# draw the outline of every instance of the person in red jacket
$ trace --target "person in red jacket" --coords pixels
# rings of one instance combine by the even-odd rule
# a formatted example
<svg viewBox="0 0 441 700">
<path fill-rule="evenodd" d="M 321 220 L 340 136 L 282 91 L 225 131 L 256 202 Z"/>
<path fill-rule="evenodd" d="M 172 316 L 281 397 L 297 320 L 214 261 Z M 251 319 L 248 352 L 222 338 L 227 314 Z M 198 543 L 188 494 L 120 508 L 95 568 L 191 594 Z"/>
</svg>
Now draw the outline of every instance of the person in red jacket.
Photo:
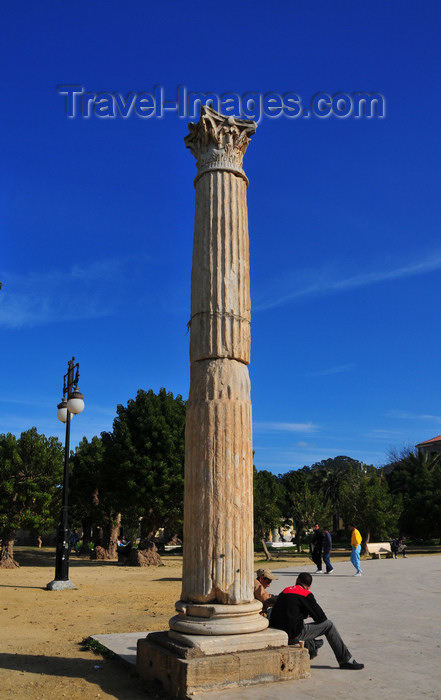
<svg viewBox="0 0 441 700">
<path fill-rule="evenodd" d="M 310 591 L 312 580 L 311 574 L 304 572 L 297 577 L 296 585 L 284 589 L 278 597 L 272 611 L 269 626 L 283 630 L 288 634 L 289 644 L 294 644 L 303 639 L 312 659 L 316 656 L 318 648 L 324 643 L 316 637 L 325 636 L 332 649 L 341 669 L 356 670 L 364 669 L 364 665 L 356 662 L 347 648 L 333 622 L 328 619 Z M 312 617 L 313 623 L 304 624 L 307 617 Z"/>
</svg>

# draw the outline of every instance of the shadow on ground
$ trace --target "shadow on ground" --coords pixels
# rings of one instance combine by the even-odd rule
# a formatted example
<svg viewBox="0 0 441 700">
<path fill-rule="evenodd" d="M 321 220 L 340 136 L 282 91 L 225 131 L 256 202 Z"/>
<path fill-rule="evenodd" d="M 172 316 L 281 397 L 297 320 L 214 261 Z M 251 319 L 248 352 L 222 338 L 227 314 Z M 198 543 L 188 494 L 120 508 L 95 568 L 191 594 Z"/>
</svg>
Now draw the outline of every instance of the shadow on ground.
<svg viewBox="0 0 441 700">
<path fill-rule="evenodd" d="M 37 548 L 33 549 L 25 548 L 21 550 L 18 548 L 14 548 L 14 560 L 21 566 L 44 567 L 55 567 L 55 550 L 48 551 L 44 549 L 40 550 Z M 71 553 L 69 559 L 69 567 L 88 566 L 118 566 L 117 560 L 106 561 L 104 560 L 91 560 L 86 556 L 78 556 Z"/>
<path fill-rule="evenodd" d="M 182 577 L 165 577 L 163 578 L 154 579 L 152 580 L 158 582 L 161 581 L 182 581 Z"/>
<path fill-rule="evenodd" d="M 58 657 L 39 655 L 26 655 L 2 653 L 0 657 L 0 668 L 19 673 L 26 673 L 67 678 L 81 678 L 90 683 L 95 685 L 110 696 L 122 700 L 127 700 L 143 698 L 150 700 L 158 696 L 155 692 L 149 692 L 146 687 L 136 675 L 123 668 L 119 661 L 115 658 L 109 659 L 103 659 L 99 654 L 94 658 L 83 659 Z M 12 687 L 13 685 L 13 676 L 10 677 Z"/>
</svg>

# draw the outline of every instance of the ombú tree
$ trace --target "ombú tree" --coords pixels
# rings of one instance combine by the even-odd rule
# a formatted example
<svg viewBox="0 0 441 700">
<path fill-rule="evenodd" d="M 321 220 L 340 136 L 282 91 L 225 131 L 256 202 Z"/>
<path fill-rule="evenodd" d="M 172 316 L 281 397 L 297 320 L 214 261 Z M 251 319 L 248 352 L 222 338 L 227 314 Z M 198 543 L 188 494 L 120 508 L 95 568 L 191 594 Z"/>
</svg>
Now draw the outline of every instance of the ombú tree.
<svg viewBox="0 0 441 700">
<path fill-rule="evenodd" d="M 130 527 L 141 521 L 141 549 L 151 543 L 158 528 L 163 527 L 170 529 L 177 528 L 181 524 L 183 515 L 185 402 L 180 395 L 175 396 L 162 387 L 159 392 L 139 390 L 135 399 L 128 400 L 127 406 L 118 405 L 112 433 L 102 433 L 105 456 L 106 497 L 113 505 L 114 512 L 121 512 L 123 523 Z"/>
<path fill-rule="evenodd" d="M 392 533 L 396 532 L 401 509 L 401 499 L 394 496 L 390 493 L 386 479 L 378 474 L 370 476 L 361 474 L 345 486 L 342 504 L 342 510 L 345 524 L 348 529 L 350 524 L 355 523 L 363 538 L 363 547 L 369 542 L 372 536 L 376 539 L 382 540 L 390 538 Z"/>
<path fill-rule="evenodd" d="M 315 491 L 323 500 L 323 505 L 329 509 L 332 520 L 332 526 L 334 531 L 340 530 L 341 526 L 342 506 L 347 487 L 351 488 L 351 484 L 358 483 L 359 476 L 374 473 L 375 475 L 375 469 L 347 456 L 338 456 L 334 458 L 330 458 L 314 464 L 311 467 L 312 486 Z"/>
<path fill-rule="evenodd" d="M 83 544 L 82 551 L 87 552 L 92 539 L 91 534 L 93 527 L 98 525 L 104 527 L 111 519 L 111 513 L 106 501 L 105 488 L 103 482 L 106 469 L 104 461 L 104 448 L 101 437 L 93 436 L 89 443 L 86 437 L 81 440 L 70 460 L 71 471 L 69 491 L 70 503 L 70 515 L 73 522 L 77 523 L 81 522 L 83 531 Z M 116 558 L 117 540 L 110 534 L 108 540 L 108 558 Z"/>
<path fill-rule="evenodd" d="M 311 478 L 311 471 L 307 466 L 301 469 L 292 470 L 278 477 L 284 491 L 284 517 L 294 519 L 296 534 L 295 539 L 298 551 L 300 552 L 303 538 L 306 531 L 311 530 L 316 522 L 320 521 L 326 511 L 322 504 L 322 500 L 314 490 Z"/>
<path fill-rule="evenodd" d="M 258 471 L 254 465 L 253 469 L 254 515 L 254 535 L 256 542 L 266 537 L 267 533 L 273 528 L 279 528 L 282 518 L 282 507 L 284 495 L 282 487 L 276 476 L 267 470 Z"/>
<path fill-rule="evenodd" d="M 0 435 L 0 528 L 2 543 L 0 559 L 0 567 L 11 568 L 18 566 L 13 557 L 14 538 L 18 529 L 30 529 L 42 532 L 54 526 L 59 505 L 60 487 L 63 476 L 63 462 L 64 452 L 62 444 L 54 437 L 47 438 L 34 427 L 22 433 L 18 439 L 10 433 Z"/>
</svg>

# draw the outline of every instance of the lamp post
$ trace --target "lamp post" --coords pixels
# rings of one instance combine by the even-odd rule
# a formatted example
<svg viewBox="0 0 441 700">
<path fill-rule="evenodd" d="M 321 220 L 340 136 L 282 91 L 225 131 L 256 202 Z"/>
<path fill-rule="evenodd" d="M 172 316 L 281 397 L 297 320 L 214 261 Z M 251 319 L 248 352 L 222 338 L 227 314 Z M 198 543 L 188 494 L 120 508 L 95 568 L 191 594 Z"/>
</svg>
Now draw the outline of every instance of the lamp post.
<svg viewBox="0 0 441 700">
<path fill-rule="evenodd" d="M 63 397 L 58 406 L 57 416 L 60 421 L 66 424 L 62 503 L 59 527 L 57 533 L 55 579 L 46 585 L 51 590 L 71 589 L 76 587 L 69 579 L 69 556 L 70 542 L 68 520 L 68 495 L 70 440 L 70 422 L 73 414 L 80 414 L 84 408 L 84 396 L 80 392 L 78 387 L 79 373 L 79 364 L 72 356 L 72 360 L 68 361 L 68 370 L 63 379 Z"/>
</svg>

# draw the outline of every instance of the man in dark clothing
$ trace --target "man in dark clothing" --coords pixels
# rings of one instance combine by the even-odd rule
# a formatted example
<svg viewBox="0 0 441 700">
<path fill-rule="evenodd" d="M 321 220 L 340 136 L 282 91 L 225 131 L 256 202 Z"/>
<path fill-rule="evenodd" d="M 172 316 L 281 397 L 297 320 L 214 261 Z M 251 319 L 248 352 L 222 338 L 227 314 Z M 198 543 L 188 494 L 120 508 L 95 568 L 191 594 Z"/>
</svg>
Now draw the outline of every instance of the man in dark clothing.
<svg viewBox="0 0 441 700">
<path fill-rule="evenodd" d="M 78 544 L 79 538 L 80 540 L 77 529 L 74 529 L 70 536 L 70 545 L 69 552 L 73 546 L 74 547 L 76 555 L 79 556 Z"/>
<path fill-rule="evenodd" d="M 395 538 L 391 543 L 391 550 L 394 556 L 394 558 L 398 558 L 398 553 L 402 553 L 403 554 L 403 558 L 407 558 L 406 551 L 406 546 L 403 541 L 402 537 L 398 538 Z"/>
<path fill-rule="evenodd" d="M 323 527 L 323 560 L 326 566 L 326 573 L 329 574 L 333 572 L 333 568 L 330 561 L 330 554 L 332 550 L 332 540 L 331 535 L 327 526 Z"/>
<path fill-rule="evenodd" d="M 272 611 L 269 626 L 275 628 L 283 630 L 288 634 L 289 644 L 294 644 L 301 640 L 305 641 L 305 647 L 309 650 L 311 659 L 317 655 L 317 650 L 323 643 L 315 637 L 325 636 L 332 649 L 341 669 L 356 670 L 364 669 L 364 665 L 356 662 L 345 645 L 340 635 L 332 621 L 328 619 L 310 591 L 312 580 L 311 574 L 304 572 L 297 577 L 296 585 L 286 588 L 278 597 Z M 305 619 L 310 616 L 314 621 L 305 625 Z"/>
<path fill-rule="evenodd" d="M 312 548 L 312 559 L 317 568 L 315 574 L 323 573 L 322 568 L 322 555 L 323 535 L 318 524 L 315 524 L 311 542 Z"/>
</svg>

